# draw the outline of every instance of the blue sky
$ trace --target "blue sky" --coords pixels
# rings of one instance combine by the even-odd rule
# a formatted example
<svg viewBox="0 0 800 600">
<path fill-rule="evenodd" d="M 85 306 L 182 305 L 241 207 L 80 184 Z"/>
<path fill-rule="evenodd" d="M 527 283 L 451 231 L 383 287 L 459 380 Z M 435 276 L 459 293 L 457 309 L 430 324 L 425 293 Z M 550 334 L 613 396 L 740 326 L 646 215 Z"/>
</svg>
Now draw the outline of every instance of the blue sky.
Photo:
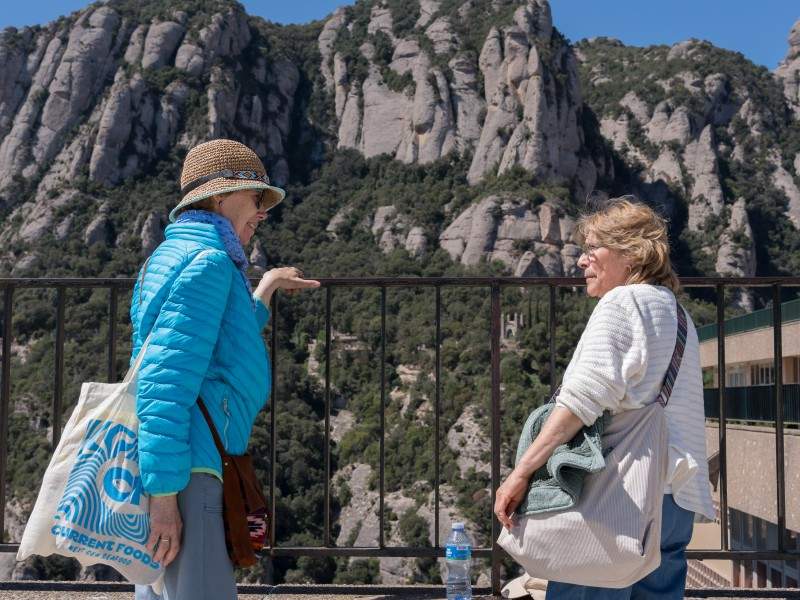
<svg viewBox="0 0 800 600">
<path fill-rule="evenodd" d="M 555 24 L 570 40 L 602 35 L 615 37 L 630 45 L 671 44 L 692 37 L 709 40 L 717 46 L 741 52 L 754 62 L 773 69 L 786 53 L 788 34 L 794 22 L 800 19 L 800 0 L 646 0 L 551 0 Z M 323 18 L 348 0 L 298 0 L 287 2 L 275 0 L 243 0 L 247 11 L 279 23 L 301 23 Z M 44 23 L 88 5 L 88 0 L 28 0 L 23 2 L 7 2 L 0 16 L 0 27 Z"/>
</svg>

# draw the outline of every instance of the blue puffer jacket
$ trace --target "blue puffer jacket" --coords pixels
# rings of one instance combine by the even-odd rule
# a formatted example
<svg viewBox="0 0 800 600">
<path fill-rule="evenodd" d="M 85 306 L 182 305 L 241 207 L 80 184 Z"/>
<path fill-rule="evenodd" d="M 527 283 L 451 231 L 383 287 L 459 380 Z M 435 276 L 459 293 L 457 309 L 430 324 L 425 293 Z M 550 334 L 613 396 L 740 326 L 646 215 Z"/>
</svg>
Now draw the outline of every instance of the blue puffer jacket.
<svg viewBox="0 0 800 600">
<path fill-rule="evenodd" d="M 166 239 L 154 252 L 149 260 L 139 296 L 141 273 L 133 292 L 131 307 L 131 321 L 133 325 L 132 364 L 148 335 L 152 332 L 139 374 L 137 388 L 137 410 L 140 421 L 139 434 L 140 466 L 144 488 L 150 495 L 162 495 L 178 492 L 187 485 L 191 472 L 206 472 L 221 476 L 221 461 L 207 425 L 196 403 L 198 396 L 203 399 L 228 452 L 233 455 L 245 454 L 255 416 L 267 400 L 271 384 L 270 366 L 261 331 L 269 319 L 269 311 L 260 300 L 255 299 L 255 311 L 246 286 L 212 224 L 187 222 L 168 225 Z"/>
</svg>

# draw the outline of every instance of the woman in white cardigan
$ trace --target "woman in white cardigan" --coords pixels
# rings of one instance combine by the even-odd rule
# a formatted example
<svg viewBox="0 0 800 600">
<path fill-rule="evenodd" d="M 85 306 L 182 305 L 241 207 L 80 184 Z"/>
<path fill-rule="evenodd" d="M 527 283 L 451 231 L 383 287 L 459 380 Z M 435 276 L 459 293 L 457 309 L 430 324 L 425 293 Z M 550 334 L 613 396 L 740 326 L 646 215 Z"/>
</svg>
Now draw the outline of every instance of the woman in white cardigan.
<svg viewBox="0 0 800 600">
<path fill-rule="evenodd" d="M 494 512 L 501 523 L 510 530 L 514 511 L 524 497 L 532 474 L 543 465 L 558 446 L 570 440 L 584 425 L 589 426 L 606 410 L 616 413 L 643 407 L 655 401 L 675 345 L 677 322 L 676 294 L 680 286 L 670 262 L 667 229 L 663 219 L 644 204 L 616 198 L 603 209 L 581 219 L 578 230 L 586 243 L 577 265 L 584 270 L 588 295 L 601 299 L 592 314 L 565 373 L 555 407 L 541 431 L 517 465 L 497 491 Z M 687 566 L 684 552 L 690 540 L 695 513 L 713 519 L 715 515 L 708 481 L 702 384 L 697 333 L 690 319 L 684 358 L 666 411 L 669 434 L 669 472 L 664 493 L 660 568 L 630 587 L 622 589 L 597 588 L 554 582 L 548 584 L 547 599 L 574 600 L 639 599 L 660 600 L 683 599 Z"/>
</svg>

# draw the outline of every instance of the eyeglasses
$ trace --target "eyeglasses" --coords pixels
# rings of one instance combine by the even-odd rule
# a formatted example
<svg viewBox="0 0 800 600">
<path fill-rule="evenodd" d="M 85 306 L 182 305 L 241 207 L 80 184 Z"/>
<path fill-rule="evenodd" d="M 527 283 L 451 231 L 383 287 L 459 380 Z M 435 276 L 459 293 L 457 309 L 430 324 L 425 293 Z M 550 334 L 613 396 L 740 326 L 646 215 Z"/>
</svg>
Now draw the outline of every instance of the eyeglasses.
<svg viewBox="0 0 800 600">
<path fill-rule="evenodd" d="M 595 257 L 597 251 L 604 246 L 598 245 L 588 244 L 584 244 L 581 248 L 582 253 L 586 255 L 591 257 Z"/>
</svg>

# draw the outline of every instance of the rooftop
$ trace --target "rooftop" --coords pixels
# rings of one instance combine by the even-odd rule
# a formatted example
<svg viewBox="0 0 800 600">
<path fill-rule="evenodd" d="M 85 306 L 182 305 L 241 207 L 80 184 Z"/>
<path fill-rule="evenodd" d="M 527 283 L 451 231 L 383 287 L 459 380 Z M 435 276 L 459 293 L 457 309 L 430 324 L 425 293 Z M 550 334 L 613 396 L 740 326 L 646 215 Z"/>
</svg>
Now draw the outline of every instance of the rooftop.
<svg viewBox="0 0 800 600">
<path fill-rule="evenodd" d="M 730 335 L 773 326 L 773 308 L 767 308 L 724 320 L 724 330 L 726 335 Z M 781 322 L 785 323 L 800 320 L 800 299 L 781 303 Z M 717 338 L 717 324 L 710 324 L 697 328 L 698 340 L 702 342 Z"/>
</svg>

